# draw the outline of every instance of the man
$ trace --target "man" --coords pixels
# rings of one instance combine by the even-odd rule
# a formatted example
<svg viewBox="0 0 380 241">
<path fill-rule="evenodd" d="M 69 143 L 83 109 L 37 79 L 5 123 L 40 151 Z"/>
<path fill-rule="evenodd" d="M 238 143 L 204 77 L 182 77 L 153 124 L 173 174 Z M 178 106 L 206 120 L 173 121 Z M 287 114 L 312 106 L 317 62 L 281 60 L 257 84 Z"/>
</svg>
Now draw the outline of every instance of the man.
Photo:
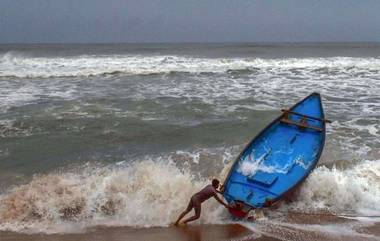
<svg viewBox="0 0 380 241">
<path fill-rule="evenodd" d="M 178 225 L 180 220 L 188 213 L 194 208 L 195 212 L 195 215 L 185 220 L 184 223 L 185 224 L 189 222 L 193 221 L 199 218 L 201 213 L 201 203 L 212 197 L 213 197 L 220 203 L 228 209 L 228 205 L 221 200 L 217 195 L 217 193 L 222 193 L 216 189 L 220 188 L 219 187 L 219 180 L 215 179 L 212 180 L 212 185 L 208 185 L 200 191 L 192 196 L 187 207 L 185 211 L 182 212 L 175 223 L 175 225 Z"/>
</svg>

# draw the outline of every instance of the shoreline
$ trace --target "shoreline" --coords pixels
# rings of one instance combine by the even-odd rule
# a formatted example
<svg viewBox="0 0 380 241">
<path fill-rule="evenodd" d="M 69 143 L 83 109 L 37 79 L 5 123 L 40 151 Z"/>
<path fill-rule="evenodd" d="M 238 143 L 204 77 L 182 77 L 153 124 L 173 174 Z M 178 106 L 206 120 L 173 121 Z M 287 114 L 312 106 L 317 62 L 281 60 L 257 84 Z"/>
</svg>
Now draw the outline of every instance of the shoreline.
<svg viewBox="0 0 380 241">
<path fill-rule="evenodd" d="M 117 227 L 109 227 L 101 226 L 89 228 L 83 233 L 70 233 L 48 234 L 30 234 L 18 233 L 6 231 L 0 231 L 1 241 L 35 241 L 39 240 L 52 241 L 66 241 L 77 240 L 88 241 L 101 240 L 116 241 L 121 240 L 126 241 L 145 240 L 189 241 L 188 240 L 194 241 L 231 240 L 278 240 L 276 239 L 257 239 L 259 235 L 254 233 L 249 229 L 239 224 L 224 224 L 220 225 L 198 225 L 176 226 L 172 226 L 165 228 L 161 227 L 145 228 Z"/>
<path fill-rule="evenodd" d="M 117 227 L 103 226 L 95 226 L 87 229 L 83 232 L 77 233 L 59 233 L 51 234 L 37 233 L 33 234 L 10 232 L 12 231 L 0 231 L 1 241 L 71 241 L 75 240 L 88 241 L 106 240 L 109 241 L 144 241 L 155 240 L 178 241 L 204 241 L 227 240 L 265 241 L 294 240 L 327 241 L 334 241 L 338 240 L 347 241 L 356 241 L 360 240 L 367 241 L 376 241 L 380 240 L 380 223 L 378 222 L 368 226 L 359 227 L 356 231 L 348 229 L 347 226 L 340 226 L 326 220 L 315 220 L 309 224 L 298 220 L 301 222 L 281 223 L 261 221 L 243 224 L 217 224 L 213 225 L 209 224 L 202 225 L 196 224 L 192 224 L 185 226 L 156 227 L 148 228 Z"/>
</svg>

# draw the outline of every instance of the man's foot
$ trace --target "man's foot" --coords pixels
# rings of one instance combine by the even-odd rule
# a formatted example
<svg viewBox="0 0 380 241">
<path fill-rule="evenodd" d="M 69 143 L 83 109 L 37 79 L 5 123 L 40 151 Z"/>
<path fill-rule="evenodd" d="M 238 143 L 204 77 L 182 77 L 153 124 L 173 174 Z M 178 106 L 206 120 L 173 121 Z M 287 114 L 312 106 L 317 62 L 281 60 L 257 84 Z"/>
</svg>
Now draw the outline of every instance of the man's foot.
<svg viewBox="0 0 380 241">
<path fill-rule="evenodd" d="M 181 222 L 177 222 L 173 224 L 174 226 L 181 227 L 185 226 L 186 228 L 187 224 L 188 223 Z"/>
</svg>

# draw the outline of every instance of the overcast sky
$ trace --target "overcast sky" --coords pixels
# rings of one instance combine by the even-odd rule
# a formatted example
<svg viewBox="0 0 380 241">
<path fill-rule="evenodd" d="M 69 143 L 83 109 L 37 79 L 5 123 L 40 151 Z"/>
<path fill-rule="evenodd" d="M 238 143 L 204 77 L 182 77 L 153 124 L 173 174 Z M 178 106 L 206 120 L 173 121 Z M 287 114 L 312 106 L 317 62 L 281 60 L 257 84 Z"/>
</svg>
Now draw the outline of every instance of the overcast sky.
<svg viewBox="0 0 380 241">
<path fill-rule="evenodd" d="M 0 43 L 41 42 L 45 43 L 50 42 L 269 42 L 346 41 L 380 41 L 380 0 L 231 0 L 0 0 Z"/>
</svg>

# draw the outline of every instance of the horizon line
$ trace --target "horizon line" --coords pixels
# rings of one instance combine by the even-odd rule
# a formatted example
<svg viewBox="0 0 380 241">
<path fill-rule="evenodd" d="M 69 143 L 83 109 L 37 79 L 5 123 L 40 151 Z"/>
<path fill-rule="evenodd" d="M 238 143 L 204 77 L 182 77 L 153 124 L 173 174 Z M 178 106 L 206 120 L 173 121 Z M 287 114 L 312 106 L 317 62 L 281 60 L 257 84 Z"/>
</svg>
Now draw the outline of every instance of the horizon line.
<svg viewBox="0 0 380 241">
<path fill-rule="evenodd" d="M 64 45 L 62 44 L 72 45 L 91 44 L 96 45 L 119 44 L 244 44 L 267 45 L 277 45 L 284 44 L 282 45 L 291 44 L 305 44 L 309 45 L 316 44 L 376 44 L 380 44 L 380 41 L 282 41 L 266 41 L 268 42 L 262 41 L 237 41 L 215 42 L 207 42 L 209 41 L 201 42 L 196 41 L 192 42 L 179 41 L 177 42 L 172 41 L 162 42 L 146 41 L 136 42 L 108 42 L 103 42 L 6 42 L 0 43 L 0 45 Z"/>
</svg>

